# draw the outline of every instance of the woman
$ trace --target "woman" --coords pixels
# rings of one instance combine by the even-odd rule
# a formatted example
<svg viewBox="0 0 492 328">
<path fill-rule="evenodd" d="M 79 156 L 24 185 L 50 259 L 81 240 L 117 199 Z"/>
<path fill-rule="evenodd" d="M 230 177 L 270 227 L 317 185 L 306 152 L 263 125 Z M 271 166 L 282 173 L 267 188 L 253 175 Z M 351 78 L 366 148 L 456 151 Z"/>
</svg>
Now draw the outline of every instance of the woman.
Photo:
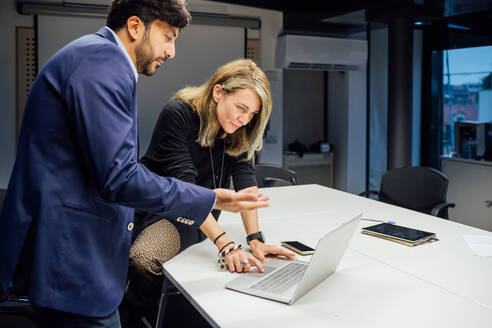
<svg viewBox="0 0 492 328">
<path fill-rule="evenodd" d="M 152 171 L 160 175 L 173 177 L 209 188 L 229 188 L 231 176 L 235 191 L 258 193 L 252 161 L 255 151 L 261 150 L 263 133 L 271 112 L 272 102 L 269 83 L 266 76 L 255 63 L 247 59 L 239 59 L 220 67 L 209 80 L 199 87 L 187 87 L 177 92 L 172 101 L 165 106 L 160 115 L 154 130 L 150 146 L 141 161 L 145 165 Z M 257 258 L 263 263 L 269 254 L 295 258 L 294 254 L 275 246 L 265 244 L 258 226 L 258 214 L 256 210 L 241 212 L 248 242 L 254 257 L 242 249 L 222 231 L 202 231 L 190 229 L 182 224 L 177 224 L 151 214 L 139 213 L 136 217 L 136 239 L 130 251 L 129 283 L 123 304 L 129 305 L 144 304 L 158 299 L 162 282 L 162 264 L 184 249 L 205 239 L 204 232 L 216 246 L 220 253 L 219 265 L 224 264 L 230 272 L 248 272 L 254 264 L 262 270 Z M 213 210 L 213 218 L 218 219 L 220 212 Z"/>
</svg>

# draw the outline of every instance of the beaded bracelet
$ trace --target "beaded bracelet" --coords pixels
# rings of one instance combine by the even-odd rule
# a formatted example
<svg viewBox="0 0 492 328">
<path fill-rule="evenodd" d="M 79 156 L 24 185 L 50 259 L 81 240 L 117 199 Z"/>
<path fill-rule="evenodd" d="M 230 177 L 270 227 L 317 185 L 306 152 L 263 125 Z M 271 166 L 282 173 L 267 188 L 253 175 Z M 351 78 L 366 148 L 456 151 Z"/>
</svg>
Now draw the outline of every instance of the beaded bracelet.
<svg viewBox="0 0 492 328">
<path fill-rule="evenodd" d="M 229 248 L 229 249 L 224 251 L 220 253 L 219 257 L 222 258 L 223 258 L 228 254 L 238 249 L 241 249 L 242 247 L 242 245 L 241 244 L 237 244 L 233 247 Z"/>
<path fill-rule="evenodd" d="M 224 258 L 219 257 L 217 267 L 218 271 L 223 272 L 227 270 L 227 266 L 226 262 Z"/>
</svg>

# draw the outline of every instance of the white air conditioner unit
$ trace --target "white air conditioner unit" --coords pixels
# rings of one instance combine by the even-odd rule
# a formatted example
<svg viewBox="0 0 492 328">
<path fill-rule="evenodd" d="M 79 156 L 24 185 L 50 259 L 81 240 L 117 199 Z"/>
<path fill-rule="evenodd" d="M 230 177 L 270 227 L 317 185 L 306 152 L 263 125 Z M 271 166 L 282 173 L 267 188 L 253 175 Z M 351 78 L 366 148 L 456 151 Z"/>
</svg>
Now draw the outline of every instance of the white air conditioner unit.
<svg viewBox="0 0 492 328">
<path fill-rule="evenodd" d="M 296 35 L 283 35 L 278 37 L 276 51 L 276 67 L 281 68 L 315 70 L 346 71 L 361 70 L 366 66 L 367 58 L 367 41 L 362 40 Z"/>
</svg>

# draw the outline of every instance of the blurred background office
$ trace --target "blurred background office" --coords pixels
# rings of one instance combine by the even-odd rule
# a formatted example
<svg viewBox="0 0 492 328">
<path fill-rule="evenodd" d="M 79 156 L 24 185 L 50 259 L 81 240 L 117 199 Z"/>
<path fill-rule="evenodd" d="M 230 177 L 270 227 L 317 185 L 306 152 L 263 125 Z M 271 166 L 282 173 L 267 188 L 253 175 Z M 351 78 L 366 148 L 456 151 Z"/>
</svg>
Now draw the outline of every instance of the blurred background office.
<svg viewBox="0 0 492 328">
<path fill-rule="evenodd" d="M 352 193 L 379 188 L 383 174 L 392 169 L 407 166 L 427 166 L 443 172 L 449 179 L 448 200 L 457 205 L 449 211 L 449 219 L 492 231 L 492 0 L 384 0 L 308 1 L 254 0 L 209 1 L 189 0 L 193 23 L 181 32 L 176 44 L 176 58 L 169 61 L 151 80 L 143 76 L 139 79 L 138 94 L 140 141 L 141 153 L 147 148 L 155 122 L 163 105 L 174 92 L 186 85 L 202 83 L 219 65 L 236 58 L 249 57 L 256 61 L 270 78 L 274 100 L 273 114 L 264 137 L 264 148 L 258 155 L 257 161 L 287 168 L 296 172 L 297 184 L 316 183 Z M 48 58 L 65 44 L 81 35 L 93 32 L 103 25 L 110 0 L 36 0 L 24 1 L 6 0 L 0 2 L 0 16 L 3 23 L 0 53 L 0 97 L 2 101 L 0 112 L 0 188 L 6 188 L 15 158 L 18 131 L 26 98 L 33 80 Z"/>
</svg>

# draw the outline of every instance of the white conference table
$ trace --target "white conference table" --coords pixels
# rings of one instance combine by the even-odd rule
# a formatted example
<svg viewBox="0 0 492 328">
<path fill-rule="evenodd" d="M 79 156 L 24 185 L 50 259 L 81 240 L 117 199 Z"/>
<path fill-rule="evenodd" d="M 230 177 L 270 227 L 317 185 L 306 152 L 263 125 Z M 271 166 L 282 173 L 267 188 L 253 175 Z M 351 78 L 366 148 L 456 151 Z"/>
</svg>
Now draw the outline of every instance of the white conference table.
<svg viewBox="0 0 492 328">
<path fill-rule="evenodd" d="M 270 207 L 260 210 L 260 228 L 264 233 L 268 243 L 279 245 L 281 240 L 297 240 L 315 247 L 319 238 L 343 222 L 361 212 L 366 219 L 395 221 L 399 225 L 435 232 L 440 241 L 413 248 L 356 232 L 336 272 L 292 306 L 243 294 L 225 289 L 224 285 L 238 275 L 227 272 L 218 272 L 216 268 L 217 249 L 208 241 L 192 246 L 163 265 L 165 274 L 208 321 L 214 327 L 277 327 L 328 327 L 492 327 L 492 259 L 478 257 L 473 254 L 462 238 L 462 234 L 475 234 L 490 235 L 489 232 L 317 185 L 303 185 L 289 187 L 270 188 L 262 190 L 271 196 Z M 219 222 L 232 239 L 245 245 L 245 235 L 239 214 L 223 213 Z M 378 222 L 361 221 L 359 228 L 372 225 Z M 300 261 L 310 258 L 299 256 Z"/>
</svg>

